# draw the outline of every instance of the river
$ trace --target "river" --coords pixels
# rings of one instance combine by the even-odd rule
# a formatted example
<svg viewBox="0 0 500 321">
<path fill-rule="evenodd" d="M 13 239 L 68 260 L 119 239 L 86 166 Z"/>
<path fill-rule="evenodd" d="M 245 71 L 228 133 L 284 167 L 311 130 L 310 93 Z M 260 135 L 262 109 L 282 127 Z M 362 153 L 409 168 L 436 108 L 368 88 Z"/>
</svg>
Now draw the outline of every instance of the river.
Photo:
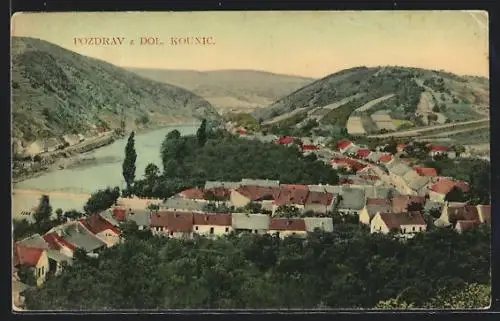
<svg viewBox="0 0 500 321">
<path fill-rule="evenodd" d="M 14 188 L 19 193 L 13 193 L 12 200 L 12 211 L 13 217 L 20 217 L 22 211 L 29 211 L 36 206 L 41 195 L 45 193 L 49 195 L 51 205 L 54 211 L 58 208 L 65 210 L 73 209 L 82 210 L 89 194 L 103 188 L 117 186 L 124 187 L 125 183 L 122 174 L 122 164 L 127 138 L 116 140 L 113 144 L 102 147 L 84 155 L 93 158 L 92 164 L 73 168 L 58 170 L 14 184 Z M 151 162 L 161 167 L 160 146 L 167 133 L 177 128 L 182 135 L 195 134 L 199 124 L 190 124 L 188 125 L 174 125 L 151 131 L 137 134 L 135 138 L 135 148 L 137 153 L 136 168 L 136 178 L 142 177 L 146 166 Z"/>
</svg>

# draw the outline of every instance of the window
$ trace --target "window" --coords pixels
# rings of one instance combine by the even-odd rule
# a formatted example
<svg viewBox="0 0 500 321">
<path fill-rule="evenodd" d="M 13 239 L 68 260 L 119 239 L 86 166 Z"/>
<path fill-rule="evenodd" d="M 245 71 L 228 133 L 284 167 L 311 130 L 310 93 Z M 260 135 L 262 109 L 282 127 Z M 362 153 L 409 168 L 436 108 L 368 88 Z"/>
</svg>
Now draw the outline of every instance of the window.
<svg viewBox="0 0 500 321">
<path fill-rule="evenodd" d="M 419 231 L 422 231 L 422 227 L 419 227 Z"/>
<path fill-rule="evenodd" d="M 210 229 L 210 234 L 214 234 L 214 229 L 212 226 Z"/>
<path fill-rule="evenodd" d="M 41 275 L 43 276 L 45 274 L 44 267 L 43 265 L 41 268 Z"/>
<path fill-rule="evenodd" d="M 229 233 L 229 228 L 227 226 L 225 229 L 226 234 L 228 231 Z"/>
<path fill-rule="evenodd" d="M 198 226 L 195 226 L 195 230 L 198 230 Z"/>
<path fill-rule="evenodd" d="M 170 236 L 173 236 L 173 231 L 170 231 Z"/>
<path fill-rule="evenodd" d="M 254 233 L 257 234 L 258 232 L 258 230 L 254 230 Z"/>
<path fill-rule="evenodd" d="M 413 232 L 415 232 L 415 226 L 413 226 L 412 229 Z"/>
</svg>

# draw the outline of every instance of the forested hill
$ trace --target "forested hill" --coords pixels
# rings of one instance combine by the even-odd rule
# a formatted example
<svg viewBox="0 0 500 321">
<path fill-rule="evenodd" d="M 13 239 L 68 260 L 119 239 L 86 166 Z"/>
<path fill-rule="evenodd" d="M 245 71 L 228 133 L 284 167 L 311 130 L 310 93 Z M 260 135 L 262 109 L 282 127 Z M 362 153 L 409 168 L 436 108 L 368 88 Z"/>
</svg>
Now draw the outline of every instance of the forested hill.
<svg viewBox="0 0 500 321">
<path fill-rule="evenodd" d="M 269 122 L 273 120 L 282 120 L 293 117 L 289 125 L 294 125 L 305 120 L 315 120 L 322 125 L 332 125 L 345 126 L 345 121 L 338 121 L 339 116 L 347 119 L 353 111 L 372 101 L 373 105 L 362 112 L 369 114 L 382 109 L 390 113 L 394 119 L 419 120 L 415 118 L 427 117 L 432 114 L 437 114 L 438 118 L 453 122 L 487 117 L 489 110 L 489 80 L 481 77 L 460 76 L 447 72 L 405 67 L 388 67 L 357 67 L 343 70 L 320 79 L 278 100 L 266 108 L 256 110 L 253 114 L 255 118 Z M 350 105 L 342 109 L 342 115 L 338 115 L 340 107 L 346 104 Z"/>
<path fill-rule="evenodd" d="M 31 141 L 38 138 L 59 136 L 69 132 L 86 132 L 92 125 L 111 129 L 119 127 L 121 119 L 120 115 L 123 108 L 128 129 L 149 125 L 188 121 L 204 118 L 211 119 L 220 119 L 212 105 L 202 98 L 184 89 L 143 78 L 126 70 L 96 59 L 89 58 L 42 40 L 23 37 L 13 37 L 12 41 L 13 137 L 25 141 Z"/>
</svg>

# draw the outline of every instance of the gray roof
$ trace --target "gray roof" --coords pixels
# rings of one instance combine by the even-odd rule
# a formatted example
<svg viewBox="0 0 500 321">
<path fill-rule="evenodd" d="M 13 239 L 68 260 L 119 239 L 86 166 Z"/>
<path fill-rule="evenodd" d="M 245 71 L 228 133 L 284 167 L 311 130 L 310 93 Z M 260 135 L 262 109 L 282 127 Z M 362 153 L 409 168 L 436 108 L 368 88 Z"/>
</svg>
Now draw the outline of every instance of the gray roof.
<svg viewBox="0 0 500 321">
<path fill-rule="evenodd" d="M 353 144 L 349 147 L 348 148 L 344 153 L 347 154 L 353 153 L 357 153 L 357 151 L 361 148 L 358 146 Z"/>
<path fill-rule="evenodd" d="M 160 205 L 160 207 L 167 209 L 177 210 L 192 211 L 203 211 L 204 208 L 207 203 L 205 202 L 200 202 L 195 200 L 179 198 L 170 198 Z"/>
<path fill-rule="evenodd" d="M 393 188 L 389 187 L 368 186 L 367 186 L 365 189 L 365 197 L 368 198 L 387 198 L 393 190 Z"/>
<path fill-rule="evenodd" d="M 422 188 L 426 185 L 427 185 L 429 181 L 428 177 L 419 177 L 409 182 L 408 183 L 409 187 L 416 191 Z"/>
<path fill-rule="evenodd" d="M 73 223 L 62 227 L 61 232 L 62 232 L 61 237 L 70 243 L 85 250 L 85 251 L 90 252 L 107 245 L 105 243 L 94 235 L 89 232 L 80 222 L 71 222 Z"/>
<path fill-rule="evenodd" d="M 38 234 L 35 234 L 20 241 L 19 242 L 20 244 L 31 247 L 43 249 L 48 249 L 49 247 L 47 243 L 43 238 L 43 237 Z"/>
<path fill-rule="evenodd" d="M 342 192 L 342 196 L 341 200 L 339 204 L 339 209 L 344 209 L 359 210 L 363 208 L 365 204 L 365 193 L 363 189 L 355 188 L 344 188 Z"/>
<path fill-rule="evenodd" d="M 309 217 L 308 217 L 304 218 L 306 229 L 308 232 L 312 232 L 317 228 L 318 228 L 326 232 L 333 232 L 333 222 L 332 218 Z"/>
<path fill-rule="evenodd" d="M 151 211 L 146 209 L 141 209 L 139 210 L 132 210 L 127 216 L 127 220 L 133 221 L 139 226 L 149 226 L 150 224 L 150 215 Z"/>
<path fill-rule="evenodd" d="M 392 211 L 392 205 L 390 204 L 374 204 L 372 205 L 366 205 L 366 209 L 371 219 L 372 218 L 379 212 L 383 213 L 387 213 Z"/>
<path fill-rule="evenodd" d="M 395 175 L 403 177 L 406 174 L 410 171 L 412 171 L 412 168 L 407 165 L 402 163 L 399 163 L 394 166 L 391 166 L 389 169 L 390 172 Z"/>
<path fill-rule="evenodd" d="M 66 255 L 65 255 L 58 251 L 49 249 L 48 251 L 47 249 L 47 254 L 48 258 L 53 260 L 57 262 L 66 262 L 70 264 L 71 264 L 72 260 L 72 258 Z"/>
<path fill-rule="evenodd" d="M 242 183 L 238 182 L 231 182 L 211 181 L 206 181 L 204 189 L 210 189 L 219 187 L 223 187 L 231 189 L 235 189 L 240 187 Z"/>
<path fill-rule="evenodd" d="M 267 230 L 269 227 L 269 223 L 270 219 L 268 215 L 262 214 L 256 214 L 236 213 L 232 213 L 232 226 L 234 229 Z"/>
<path fill-rule="evenodd" d="M 119 226 L 120 224 L 120 222 L 119 222 L 114 218 L 111 210 L 107 210 L 100 213 L 99 214 L 100 216 L 115 226 Z"/>
<path fill-rule="evenodd" d="M 344 186 L 338 185 L 325 185 L 325 191 L 329 193 L 335 194 L 339 194 L 342 193 L 343 187 Z"/>
<path fill-rule="evenodd" d="M 241 184 L 243 186 L 251 186 L 270 187 L 276 187 L 276 188 L 280 186 L 280 182 L 277 180 L 257 179 L 242 179 Z"/>
<path fill-rule="evenodd" d="M 367 158 L 372 161 L 375 162 L 379 160 L 384 154 L 379 152 L 371 152 L 369 156 Z"/>
</svg>

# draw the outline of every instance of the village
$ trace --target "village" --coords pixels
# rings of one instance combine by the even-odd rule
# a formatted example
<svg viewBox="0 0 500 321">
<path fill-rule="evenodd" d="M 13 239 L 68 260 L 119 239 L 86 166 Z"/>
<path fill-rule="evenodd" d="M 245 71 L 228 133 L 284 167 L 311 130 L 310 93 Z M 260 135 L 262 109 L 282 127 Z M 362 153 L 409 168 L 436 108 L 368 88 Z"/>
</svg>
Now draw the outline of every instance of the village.
<svg viewBox="0 0 500 321">
<path fill-rule="evenodd" d="M 469 189 L 468 182 L 456 180 L 452 177 L 440 177 L 434 168 L 411 166 L 400 156 L 405 153 L 405 146 L 399 143 L 395 154 L 385 151 L 383 146 L 374 151 L 346 139 L 338 141 L 334 149 L 327 147 L 327 139 L 317 138 L 265 135 L 261 133 L 250 134 L 243 128 L 233 127 L 226 130 L 243 139 L 255 139 L 265 142 L 297 148 L 305 155 L 313 154 L 337 170 L 340 177 L 339 185 L 321 185 L 283 184 L 275 180 L 246 178 L 236 182 L 207 181 L 203 188 L 195 187 L 187 189 L 165 200 L 133 197 L 119 198 L 115 205 L 106 210 L 87 217 L 71 220 L 53 228 L 43 235 L 36 234 L 14 243 L 13 269 L 16 306 L 23 306 L 22 297 L 19 293 L 27 287 L 19 280 L 18 271 L 28 268 L 34 274 L 37 286 L 41 286 L 49 274 L 59 274 L 65 266 L 70 265 L 78 248 L 90 256 L 97 257 L 101 250 L 125 241 L 121 230 L 124 222 L 133 222 L 139 230 L 149 230 L 154 235 L 172 238 L 215 237 L 236 233 L 269 234 L 283 239 L 290 236 L 303 237 L 316 231 L 332 232 L 338 219 L 354 221 L 367 228 L 368 233 L 380 233 L 392 235 L 404 241 L 426 231 L 429 227 L 454 229 L 459 233 L 482 224 L 491 224 L 491 205 L 470 205 L 466 202 L 448 201 L 448 195 L 458 190 L 466 193 Z M 429 157 L 458 157 L 455 152 L 443 146 L 429 146 Z"/>
</svg>

